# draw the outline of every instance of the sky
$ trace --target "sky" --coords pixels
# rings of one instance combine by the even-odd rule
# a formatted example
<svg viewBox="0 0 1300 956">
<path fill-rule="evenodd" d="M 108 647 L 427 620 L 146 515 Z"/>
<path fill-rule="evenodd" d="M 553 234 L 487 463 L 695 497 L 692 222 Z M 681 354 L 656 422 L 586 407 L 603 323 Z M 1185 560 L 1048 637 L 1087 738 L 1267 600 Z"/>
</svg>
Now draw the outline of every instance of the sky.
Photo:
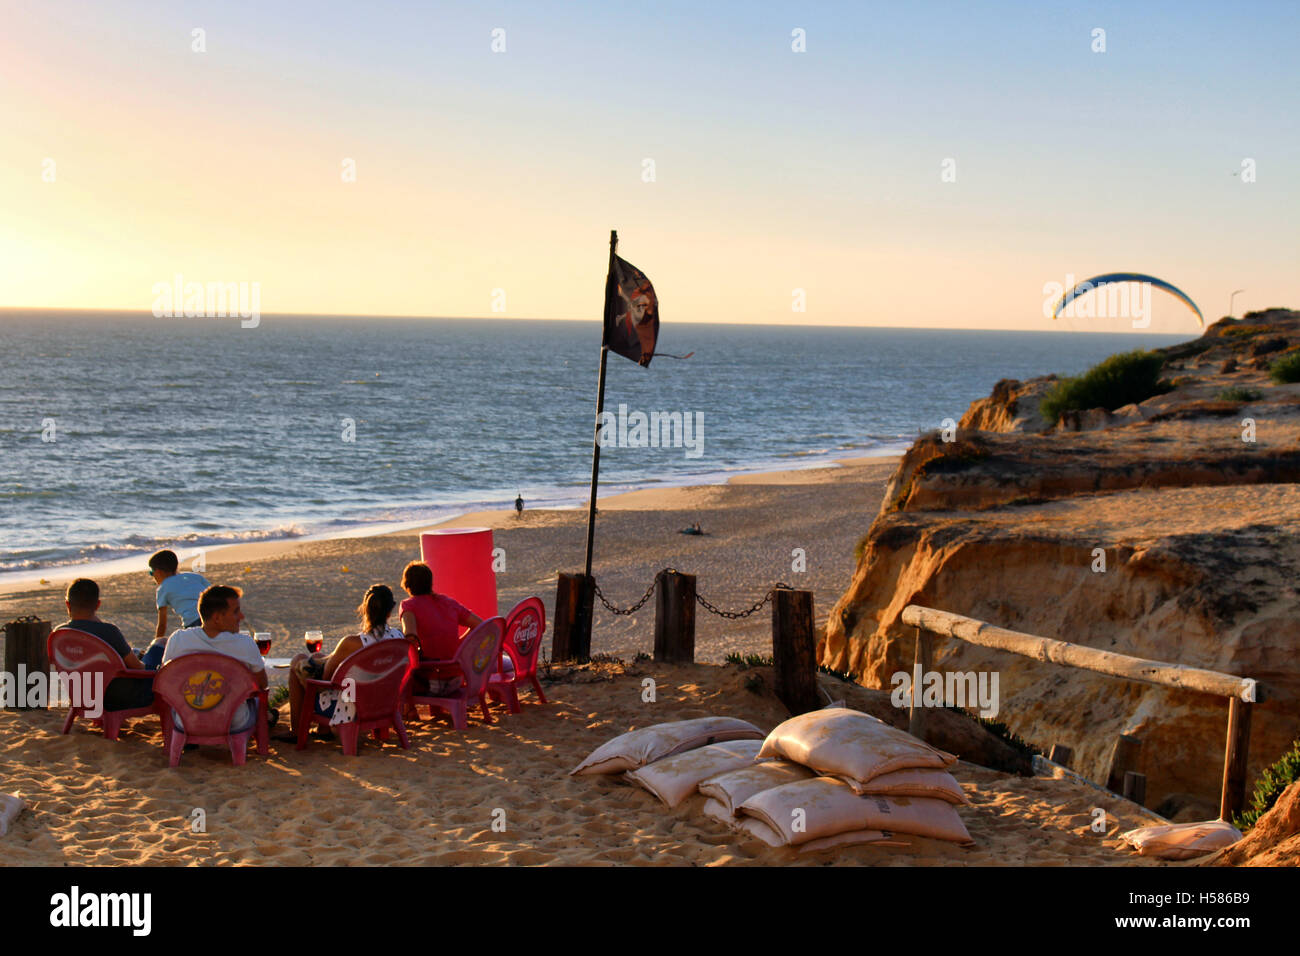
<svg viewBox="0 0 1300 956">
<path fill-rule="evenodd" d="M 611 228 L 619 230 L 619 252 L 655 282 L 662 321 L 1116 331 L 1132 325 L 1126 317 L 1051 321 L 1044 316 L 1045 286 L 1115 270 L 1155 274 L 1184 290 L 1213 322 L 1239 288 L 1235 311 L 1300 304 L 1300 72 L 1298 3 L 1173 3 L 397 3 L 0 0 L 0 306 L 151 310 L 160 282 L 257 283 L 261 312 L 570 319 L 599 319 Z M 1150 331 L 1195 331 L 1195 318 L 1175 300 L 1156 291 Z"/>
</svg>

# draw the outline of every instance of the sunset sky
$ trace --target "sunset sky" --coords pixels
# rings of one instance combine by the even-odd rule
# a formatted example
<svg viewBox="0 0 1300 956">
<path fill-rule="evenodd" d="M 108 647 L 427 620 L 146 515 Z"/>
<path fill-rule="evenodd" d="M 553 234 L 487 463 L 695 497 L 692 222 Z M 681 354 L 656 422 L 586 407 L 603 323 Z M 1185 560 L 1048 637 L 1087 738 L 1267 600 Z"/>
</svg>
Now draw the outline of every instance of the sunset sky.
<svg viewBox="0 0 1300 956">
<path fill-rule="evenodd" d="M 262 312 L 492 317 L 493 289 L 505 290 L 505 318 L 596 319 L 602 301 L 609 229 L 620 230 L 620 252 L 655 282 L 664 320 L 1037 329 L 1053 327 L 1042 315 L 1045 283 L 1110 271 L 1153 272 L 1185 290 L 1213 322 L 1238 288 L 1237 310 L 1300 305 L 1300 7 L 1293 3 L 838 4 L 710 3 L 486 3 L 482 4 L 0 1 L 0 306 L 150 309 L 158 281 L 260 282 Z M 1191 313 L 1157 291 L 1154 331 L 1193 331 Z M 792 312 L 793 289 L 806 290 L 807 312 Z M 806 53 L 791 50 L 794 29 L 806 31 Z M 1105 29 L 1105 52 L 1093 52 L 1093 29 Z M 342 180 L 344 159 L 355 160 L 356 182 Z M 492 52 L 494 29 L 504 29 L 505 52 Z M 955 182 L 940 179 L 946 159 L 955 160 Z M 191 49 L 201 28 L 207 52 Z"/>
</svg>

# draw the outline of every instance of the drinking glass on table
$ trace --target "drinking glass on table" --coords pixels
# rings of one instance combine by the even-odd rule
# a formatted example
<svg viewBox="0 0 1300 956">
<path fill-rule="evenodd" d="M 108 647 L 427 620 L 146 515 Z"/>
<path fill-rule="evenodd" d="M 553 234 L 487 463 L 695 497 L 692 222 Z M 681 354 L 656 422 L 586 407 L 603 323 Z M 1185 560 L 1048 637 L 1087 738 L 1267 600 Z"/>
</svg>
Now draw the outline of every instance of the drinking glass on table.
<svg viewBox="0 0 1300 956">
<path fill-rule="evenodd" d="M 318 653 L 322 650 L 323 644 L 323 631 L 318 629 L 305 631 L 304 640 L 308 653 Z"/>
<path fill-rule="evenodd" d="M 264 657 L 268 655 L 272 644 L 272 638 L 270 632 L 256 632 L 254 637 L 260 653 Z"/>
</svg>

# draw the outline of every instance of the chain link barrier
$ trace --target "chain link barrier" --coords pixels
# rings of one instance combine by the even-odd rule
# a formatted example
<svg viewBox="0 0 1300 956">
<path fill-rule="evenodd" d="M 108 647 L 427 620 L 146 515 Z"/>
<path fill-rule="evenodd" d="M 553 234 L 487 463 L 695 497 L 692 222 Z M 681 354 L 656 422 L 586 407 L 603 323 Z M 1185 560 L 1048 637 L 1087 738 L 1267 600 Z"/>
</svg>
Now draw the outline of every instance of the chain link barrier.
<svg viewBox="0 0 1300 956">
<path fill-rule="evenodd" d="M 760 599 L 747 609 L 739 611 L 729 611 L 718 608 L 703 597 L 697 592 L 695 596 L 696 602 L 708 612 L 725 619 L 734 620 L 746 618 L 763 608 L 772 598 L 776 589 L 791 589 L 791 586 L 783 582 L 776 582 Z M 595 587 L 595 593 L 605 608 L 615 615 L 624 616 L 632 614 L 644 606 L 656 589 L 661 574 L 668 573 L 678 573 L 675 568 L 665 568 L 658 573 L 645 593 L 635 604 L 626 609 L 621 609 L 612 604 L 604 595 L 597 583 Z"/>
</svg>

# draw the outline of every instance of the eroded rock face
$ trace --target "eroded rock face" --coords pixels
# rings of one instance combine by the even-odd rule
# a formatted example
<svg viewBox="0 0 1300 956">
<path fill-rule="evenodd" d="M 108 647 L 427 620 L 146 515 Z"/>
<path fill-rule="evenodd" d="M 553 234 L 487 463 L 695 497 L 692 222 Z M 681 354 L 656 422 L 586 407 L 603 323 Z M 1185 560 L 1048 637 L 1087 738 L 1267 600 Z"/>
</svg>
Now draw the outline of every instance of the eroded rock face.
<svg viewBox="0 0 1300 956">
<path fill-rule="evenodd" d="M 1057 376 L 1050 375 L 1023 382 L 1011 379 L 1000 380 L 994 387 L 990 397 L 973 402 L 958 424 L 959 428 L 1001 432 L 1022 432 L 1037 433 L 1046 431 L 1053 425 L 1043 417 L 1039 409 L 1042 400 L 1057 382 Z"/>
<path fill-rule="evenodd" d="M 1273 807 L 1259 819 L 1250 832 L 1238 843 L 1203 861 L 1204 865 L 1237 866 L 1300 866 L 1300 781 L 1292 784 L 1281 794 Z"/>
<path fill-rule="evenodd" d="M 832 611 L 819 652 L 821 664 L 859 674 L 867 687 L 888 688 L 895 672 L 911 670 L 914 638 L 899 616 L 909 603 L 944 609 L 1009 628 L 1145 658 L 1219 670 L 1258 679 L 1268 698 L 1253 708 L 1250 777 L 1281 755 L 1300 730 L 1300 386 L 1276 386 L 1251 369 L 1221 375 L 1226 356 L 1249 349 L 1251 339 L 1261 334 L 1300 346 L 1300 313 L 1272 311 L 1252 324 L 1214 325 L 1202 339 L 1170 349 L 1181 383 L 1175 390 L 1111 416 L 1107 426 L 1092 431 L 1036 433 L 961 429 L 952 443 L 935 434 L 922 437 L 905 453 L 867 538 L 851 585 Z M 1217 803 L 1226 730 L 1227 701 L 1065 668 L 953 640 L 936 640 L 938 669 L 999 672 L 1002 721 L 1023 738 L 1045 749 L 1055 742 L 1073 747 L 1075 769 L 1104 783 L 1111 748 L 1120 732 L 1143 739 L 1140 771 L 1148 775 L 1146 803 L 1153 807 L 1169 794 L 1191 794 Z M 1003 383 L 994 397 L 974 404 L 963 420 L 1005 425 L 1017 383 Z M 1227 387 L 1244 388 L 1252 398 L 1230 400 L 1220 397 Z"/>
</svg>

